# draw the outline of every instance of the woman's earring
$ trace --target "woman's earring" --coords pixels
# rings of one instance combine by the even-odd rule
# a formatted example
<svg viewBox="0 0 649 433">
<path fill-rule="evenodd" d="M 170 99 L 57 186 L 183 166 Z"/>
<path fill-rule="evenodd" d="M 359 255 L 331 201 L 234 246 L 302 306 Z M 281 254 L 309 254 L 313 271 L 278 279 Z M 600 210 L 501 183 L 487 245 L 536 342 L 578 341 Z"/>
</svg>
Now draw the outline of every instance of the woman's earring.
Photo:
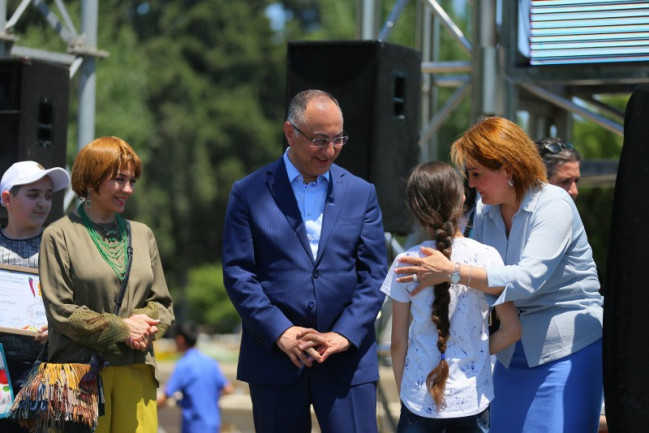
<svg viewBox="0 0 649 433">
<path fill-rule="evenodd" d="M 514 187 L 514 183 L 512 179 L 508 179 L 507 182 L 510 187 Z"/>
</svg>

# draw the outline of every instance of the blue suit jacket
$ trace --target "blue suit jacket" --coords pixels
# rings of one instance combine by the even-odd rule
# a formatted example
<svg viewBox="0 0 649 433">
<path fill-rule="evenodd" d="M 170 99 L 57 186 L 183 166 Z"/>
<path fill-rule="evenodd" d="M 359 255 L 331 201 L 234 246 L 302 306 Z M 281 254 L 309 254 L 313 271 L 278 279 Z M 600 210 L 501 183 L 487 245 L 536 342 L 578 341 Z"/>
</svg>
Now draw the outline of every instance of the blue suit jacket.
<svg viewBox="0 0 649 433">
<path fill-rule="evenodd" d="M 381 215 L 374 186 L 336 165 L 331 167 L 317 258 L 313 258 L 302 218 L 282 159 L 282 158 L 236 182 L 231 191 L 226 215 L 223 252 L 224 282 L 229 295 L 242 320 L 242 335 L 237 378 L 253 384 L 287 385 L 296 381 L 303 368 L 298 369 L 274 342 L 290 326 L 310 327 L 322 332 L 333 331 L 345 336 L 353 346 L 347 351 L 333 355 L 322 364 L 311 367 L 313 372 L 327 370 L 345 384 L 354 385 L 378 380 L 378 370 L 374 323 L 385 296 L 379 291 L 387 266 L 386 248 Z"/>
</svg>

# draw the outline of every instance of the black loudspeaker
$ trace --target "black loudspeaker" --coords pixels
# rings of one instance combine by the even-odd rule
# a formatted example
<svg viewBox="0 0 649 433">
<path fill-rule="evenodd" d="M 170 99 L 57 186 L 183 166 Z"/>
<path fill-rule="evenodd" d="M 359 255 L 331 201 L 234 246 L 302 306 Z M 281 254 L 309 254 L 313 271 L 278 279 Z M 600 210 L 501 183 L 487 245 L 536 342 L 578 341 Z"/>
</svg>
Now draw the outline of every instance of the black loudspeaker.
<svg viewBox="0 0 649 433">
<path fill-rule="evenodd" d="M 55 166 L 66 168 L 66 156 L 70 72 L 67 67 L 30 59 L 0 59 L 0 145 L 3 149 L 0 153 L 0 177 L 14 161 L 33 160 L 48 168 Z M 53 197 L 52 209 L 48 221 L 53 221 L 63 215 L 63 193 L 56 193 Z M 0 206 L 0 218 L 5 224 L 7 216 L 5 207 Z"/>
<path fill-rule="evenodd" d="M 314 88 L 329 92 L 339 101 L 344 117 L 344 128 L 350 139 L 335 162 L 375 185 L 383 216 L 384 229 L 388 232 L 403 234 L 411 231 L 411 219 L 405 201 L 405 181 L 411 169 L 417 164 L 419 155 L 419 131 L 421 80 L 421 53 L 409 48 L 379 41 L 299 42 L 288 43 L 287 66 L 287 104 L 293 96 L 303 90 Z"/>
</svg>

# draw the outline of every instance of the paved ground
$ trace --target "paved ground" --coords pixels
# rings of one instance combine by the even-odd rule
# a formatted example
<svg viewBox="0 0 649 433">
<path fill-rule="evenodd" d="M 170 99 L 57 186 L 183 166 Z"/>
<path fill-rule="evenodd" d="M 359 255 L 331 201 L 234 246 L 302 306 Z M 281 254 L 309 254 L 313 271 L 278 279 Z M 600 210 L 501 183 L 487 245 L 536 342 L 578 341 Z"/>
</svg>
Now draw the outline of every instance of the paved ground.
<svg viewBox="0 0 649 433">
<path fill-rule="evenodd" d="M 235 388 L 235 392 L 222 398 L 220 402 L 222 417 L 222 433 L 254 433 L 251 412 L 251 404 L 247 384 L 236 380 L 236 363 L 238 336 L 218 336 L 199 343 L 199 348 L 219 361 L 222 369 Z M 381 381 L 380 385 L 393 417 L 398 418 L 399 405 L 391 369 L 383 366 L 380 371 Z M 175 357 L 173 350 L 173 343 L 169 341 L 156 342 L 156 350 L 159 367 L 163 382 L 167 379 L 174 367 Z M 180 433 L 180 410 L 175 406 L 171 405 L 159 409 L 159 433 Z M 379 400 L 378 417 L 379 429 L 380 433 L 394 433 L 388 417 L 382 409 L 383 406 Z M 320 433 L 315 416 L 312 433 Z"/>
</svg>

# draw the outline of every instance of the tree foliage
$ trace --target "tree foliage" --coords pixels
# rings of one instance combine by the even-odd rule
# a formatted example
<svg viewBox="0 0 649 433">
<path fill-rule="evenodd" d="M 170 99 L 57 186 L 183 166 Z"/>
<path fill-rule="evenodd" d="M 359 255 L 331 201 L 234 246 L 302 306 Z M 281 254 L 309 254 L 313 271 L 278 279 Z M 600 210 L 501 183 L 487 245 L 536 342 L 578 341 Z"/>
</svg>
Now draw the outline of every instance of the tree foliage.
<svg viewBox="0 0 649 433">
<path fill-rule="evenodd" d="M 267 3 L 263 1 L 231 2 L 223 0 L 166 2 L 151 7 L 146 15 L 137 17 L 134 28 L 138 36 L 141 53 L 149 62 L 147 73 L 148 91 L 146 103 L 154 120 L 153 129 L 142 145 L 148 151 L 147 174 L 142 189 L 146 192 L 136 198 L 138 216 L 154 228 L 161 241 L 161 249 L 172 287 L 194 290 L 186 275 L 193 267 L 217 262 L 220 257 L 223 220 L 231 183 L 280 155 L 282 147 L 281 123 L 284 101 L 282 64 L 283 48 L 272 43 L 268 19 L 260 12 Z M 185 290 L 176 290 L 176 298 L 181 302 Z M 216 291 L 222 277 L 213 275 Z M 190 309 L 192 315 L 199 312 Z"/>
<path fill-rule="evenodd" d="M 231 2 L 227 0 L 126 2 L 114 0 L 104 0 L 99 3 L 98 48 L 110 53 L 106 59 L 97 59 L 96 135 L 117 135 L 128 141 L 144 160 L 143 175 L 127 210 L 127 216 L 147 223 L 155 232 L 170 287 L 178 305 L 193 305 L 192 310 L 202 305 L 186 302 L 186 293 L 195 293 L 195 289 L 189 285 L 198 278 L 198 287 L 216 293 L 222 277 L 216 272 L 212 277 L 214 285 L 211 289 L 190 270 L 205 274 L 204 266 L 214 266 L 220 258 L 223 219 L 230 188 L 233 182 L 280 155 L 283 146 L 281 125 L 284 114 L 285 90 L 284 46 L 273 41 L 273 32 L 263 11 L 270 2 L 262 0 Z M 57 51 L 65 51 L 65 43 L 60 40 L 38 12 L 31 9 L 24 18 L 20 31 L 26 45 Z M 76 153 L 77 76 L 72 84 L 69 142 L 70 164 Z M 66 6 L 79 31 L 80 5 L 69 1 Z M 179 311 L 193 315 L 199 311 Z"/>
<path fill-rule="evenodd" d="M 202 265 L 191 269 L 189 273 L 185 302 L 176 306 L 176 309 L 182 311 L 186 309 L 189 313 L 191 318 L 199 323 L 210 324 L 211 331 L 219 333 L 230 333 L 236 330 L 240 322 L 238 314 L 230 302 L 222 280 L 223 270 L 221 264 L 217 265 Z"/>
<path fill-rule="evenodd" d="M 583 221 L 598 269 L 598 273 L 602 287 L 602 292 L 605 292 L 607 257 L 614 190 L 613 186 L 597 186 L 580 187 L 579 196 L 576 203 Z M 622 149 L 623 138 L 601 127 L 595 126 L 577 117 L 574 122 L 572 142 L 580 153 L 583 159 L 618 159 Z M 629 96 L 613 95 L 604 97 L 603 102 L 623 113 Z"/>
<path fill-rule="evenodd" d="M 219 330 L 230 331 L 234 325 L 234 311 L 224 292 L 220 264 L 223 223 L 229 192 L 233 182 L 278 157 L 283 149 L 282 125 L 286 103 L 286 42 L 293 40 L 352 40 L 356 35 L 358 2 L 350 0 L 200 0 L 101 0 L 99 4 L 98 48 L 111 54 L 97 62 L 96 135 L 117 135 L 132 144 L 144 162 L 143 176 L 127 209 L 127 217 L 145 222 L 153 229 L 159 246 L 168 282 L 176 301 L 178 317 L 190 316 Z M 65 52 L 66 44 L 57 37 L 42 16 L 30 8 L 17 28 L 23 45 Z M 576 123 L 574 140 L 585 157 L 617 157 L 621 143 L 610 135 Z M 470 125 L 470 100 L 466 98 L 436 134 L 437 153 L 433 158 L 448 159 L 448 145 Z M 387 41 L 418 49 L 418 22 L 424 2 L 408 2 Z M 441 61 L 470 59 L 443 27 L 434 57 Z M 77 150 L 77 74 L 71 86 L 69 142 L 68 151 L 70 164 Z M 470 16 L 454 16 L 453 0 L 442 0 L 441 4 L 471 40 Z M 71 17 L 79 30 L 80 2 L 65 2 Z M 432 112 L 439 109 L 452 94 L 453 89 L 441 89 Z M 381 24 L 388 16 L 395 2 L 381 2 Z M 601 244 L 589 228 L 591 243 Z M 20 3 L 12 0 L 7 3 L 10 11 Z M 275 11 L 273 17 L 280 24 L 272 26 L 270 10 Z M 344 68 L 345 64 L 327 65 Z"/>
</svg>

